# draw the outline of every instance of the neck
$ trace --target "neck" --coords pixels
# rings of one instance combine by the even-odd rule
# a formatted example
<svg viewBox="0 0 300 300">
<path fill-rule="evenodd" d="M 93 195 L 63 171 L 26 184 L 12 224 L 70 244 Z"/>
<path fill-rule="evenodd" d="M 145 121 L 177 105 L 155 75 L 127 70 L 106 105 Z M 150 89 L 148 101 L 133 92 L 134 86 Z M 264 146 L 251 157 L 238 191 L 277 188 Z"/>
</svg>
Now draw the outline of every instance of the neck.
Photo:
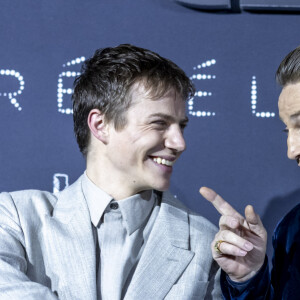
<svg viewBox="0 0 300 300">
<path fill-rule="evenodd" d="M 98 169 L 93 166 L 97 165 L 101 165 L 94 161 L 91 165 L 87 163 L 86 173 L 88 177 L 94 184 L 100 188 L 105 192 L 114 198 L 116 201 L 127 198 L 136 194 L 142 194 L 143 199 L 150 199 L 152 190 L 140 190 L 136 189 L 128 188 L 124 180 L 118 180 L 117 176 L 114 176 L 105 172 L 105 168 Z"/>
</svg>

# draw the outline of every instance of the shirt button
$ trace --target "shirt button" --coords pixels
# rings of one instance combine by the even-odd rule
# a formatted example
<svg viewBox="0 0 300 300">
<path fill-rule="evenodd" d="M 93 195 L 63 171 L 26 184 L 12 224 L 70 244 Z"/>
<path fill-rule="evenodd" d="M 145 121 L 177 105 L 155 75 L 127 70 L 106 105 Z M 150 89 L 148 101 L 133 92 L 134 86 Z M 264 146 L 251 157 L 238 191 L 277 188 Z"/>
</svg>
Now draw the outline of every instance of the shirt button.
<svg viewBox="0 0 300 300">
<path fill-rule="evenodd" d="M 118 203 L 114 203 L 116 202 L 110 204 L 110 208 L 114 210 L 118 209 L 119 207 Z"/>
</svg>

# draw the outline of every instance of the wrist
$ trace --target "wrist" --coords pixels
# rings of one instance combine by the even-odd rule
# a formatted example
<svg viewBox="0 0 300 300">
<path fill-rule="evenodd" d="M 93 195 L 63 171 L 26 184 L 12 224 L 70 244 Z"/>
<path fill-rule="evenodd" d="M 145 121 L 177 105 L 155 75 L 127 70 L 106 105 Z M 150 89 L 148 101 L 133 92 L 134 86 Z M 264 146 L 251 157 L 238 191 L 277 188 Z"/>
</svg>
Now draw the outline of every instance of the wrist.
<svg viewBox="0 0 300 300">
<path fill-rule="evenodd" d="M 239 282 L 241 283 L 249 280 L 255 276 L 258 272 L 259 271 L 251 271 L 251 272 L 243 276 L 233 276 L 228 274 L 228 278 L 229 277 L 231 281 L 235 282 Z"/>
<path fill-rule="evenodd" d="M 266 255 L 264 261 L 255 268 L 255 269 L 248 273 L 243 275 L 244 276 L 235 276 L 231 274 L 227 274 L 228 277 L 231 281 L 239 283 L 242 283 L 252 279 L 253 278 L 260 272 L 264 270 L 267 266 L 268 264 L 268 260 Z"/>
</svg>

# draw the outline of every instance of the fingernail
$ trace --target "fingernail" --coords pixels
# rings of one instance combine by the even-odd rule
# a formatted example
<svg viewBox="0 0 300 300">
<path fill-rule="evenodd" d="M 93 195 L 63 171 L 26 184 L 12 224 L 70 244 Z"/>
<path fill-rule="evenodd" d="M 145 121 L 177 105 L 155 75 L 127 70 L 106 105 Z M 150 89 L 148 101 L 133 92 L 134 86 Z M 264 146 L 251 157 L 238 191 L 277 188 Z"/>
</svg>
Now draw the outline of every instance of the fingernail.
<svg viewBox="0 0 300 300">
<path fill-rule="evenodd" d="M 211 194 L 210 190 L 205 187 L 203 187 L 200 189 L 200 193 L 205 196 L 210 196 Z"/>
<path fill-rule="evenodd" d="M 244 246 L 246 250 L 248 250 L 249 251 L 253 249 L 253 245 L 251 243 L 247 242 L 245 242 Z"/>
<path fill-rule="evenodd" d="M 239 251 L 241 256 L 244 256 L 248 253 L 246 251 L 242 250 Z"/>
<path fill-rule="evenodd" d="M 216 193 L 210 189 L 205 187 L 203 187 L 199 190 L 201 190 L 200 192 L 203 197 L 211 201 L 213 199 L 216 197 Z"/>
</svg>

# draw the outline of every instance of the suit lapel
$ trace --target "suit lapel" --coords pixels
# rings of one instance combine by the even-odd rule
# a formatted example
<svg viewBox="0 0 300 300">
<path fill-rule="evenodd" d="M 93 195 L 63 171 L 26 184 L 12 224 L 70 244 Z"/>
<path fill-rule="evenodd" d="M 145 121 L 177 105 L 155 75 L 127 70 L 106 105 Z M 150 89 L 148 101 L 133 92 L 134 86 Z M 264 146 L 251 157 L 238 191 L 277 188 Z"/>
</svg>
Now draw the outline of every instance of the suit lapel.
<svg viewBox="0 0 300 300">
<path fill-rule="evenodd" d="M 45 256 L 47 274 L 51 279 L 52 290 L 56 291 L 61 299 L 96 299 L 96 264 L 95 260 L 96 256 L 91 223 L 88 208 L 83 195 L 81 185 L 81 178 L 77 182 L 59 194 L 57 202 L 53 212 L 53 216 L 46 216 L 45 222 L 45 226 L 43 226 L 41 235 L 44 240 L 47 258 Z"/>
<path fill-rule="evenodd" d="M 181 207 L 179 203 L 175 202 L 170 194 L 164 194 L 159 213 L 156 220 L 148 241 L 128 289 L 124 299 L 163 299 L 191 261 L 194 255 L 193 251 L 189 251 L 189 223 L 187 211 Z"/>
</svg>

